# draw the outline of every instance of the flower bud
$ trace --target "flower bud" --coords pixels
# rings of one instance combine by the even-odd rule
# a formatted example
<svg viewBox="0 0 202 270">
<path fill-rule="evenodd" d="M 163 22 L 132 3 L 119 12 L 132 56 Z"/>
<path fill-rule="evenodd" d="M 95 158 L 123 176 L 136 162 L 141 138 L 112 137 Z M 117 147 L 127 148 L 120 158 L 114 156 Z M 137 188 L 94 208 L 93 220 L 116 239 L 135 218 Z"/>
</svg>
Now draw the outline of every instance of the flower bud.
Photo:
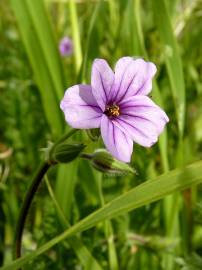
<svg viewBox="0 0 202 270">
<path fill-rule="evenodd" d="M 135 173 L 135 170 L 127 164 L 115 159 L 115 158 L 110 155 L 110 153 L 103 149 L 99 149 L 94 152 L 91 157 L 91 161 L 94 168 L 102 172 L 109 174 L 117 175 L 121 175 L 129 173 Z"/>
<path fill-rule="evenodd" d="M 60 144 L 56 146 L 51 154 L 51 161 L 59 163 L 66 163 L 70 162 L 76 158 L 78 157 L 78 156 L 82 151 L 85 147 L 85 145 L 83 144 L 74 144 L 72 145 L 64 143 L 65 144 Z"/>
<path fill-rule="evenodd" d="M 68 56 L 72 54 L 73 52 L 73 45 L 72 40 L 68 37 L 65 36 L 65 37 L 61 39 L 59 45 L 59 49 L 61 56 Z"/>
</svg>

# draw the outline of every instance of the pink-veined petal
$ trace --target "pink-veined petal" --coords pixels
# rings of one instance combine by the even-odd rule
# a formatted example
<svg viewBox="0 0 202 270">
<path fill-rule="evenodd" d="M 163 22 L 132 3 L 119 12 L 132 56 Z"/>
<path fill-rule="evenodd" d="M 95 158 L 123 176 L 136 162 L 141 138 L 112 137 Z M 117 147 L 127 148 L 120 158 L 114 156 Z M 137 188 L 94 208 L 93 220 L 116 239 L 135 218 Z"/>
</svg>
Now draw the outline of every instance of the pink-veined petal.
<svg viewBox="0 0 202 270">
<path fill-rule="evenodd" d="M 118 127 L 124 132 L 128 132 L 133 140 L 137 143 L 143 146 L 148 147 L 152 146 L 153 144 L 157 142 L 158 137 L 163 130 L 166 124 L 169 120 L 165 112 L 158 106 L 147 96 L 142 96 L 138 95 L 127 99 L 120 103 L 121 116 L 117 118 L 114 124 Z"/>
<path fill-rule="evenodd" d="M 124 162 L 130 162 L 131 157 L 133 149 L 133 143 L 132 139 L 123 132 L 112 123 L 112 122 L 107 116 L 103 115 L 102 117 L 101 124 L 101 134 L 105 145 L 108 151 L 117 159 Z"/>
<path fill-rule="evenodd" d="M 92 96 L 92 91 L 91 86 L 87 85 L 81 85 L 83 84 L 79 85 L 76 85 L 66 90 L 64 97 L 60 103 L 60 107 L 63 111 L 65 115 L 65 119 L 68 124 L 72 127 L 74 128 L 85 129 L 96 128 L 100 127 L 100 123 L 102 114 L 102 112 L 97 103 L 93 95 Z"/>
<path fill-rule="evenodd" d="M 146 95 L 151 91 L 152 87 L 152 79 L 156 72 L 156 67 L 153 63 L 144 61 L 143 59 L 135 59 L 131 57 L 124 57 L 119 59 L 115 67 L 115 79 L 113 87 L 113 100 L 118 101 L 118 102 L 123 99 L 126 98 L 136 95 Z"/>
<path fill-rule="evenodd" d="M 108 97 L 112 87 L 114 80 L 114 74 L 107 62 L 103 59 L 95 59 L 93 64 L 91 77 L 91 81 L 92 91 L 95 98 L 101 109 L 104 111 L 106 106 L 108 102 Z"/>
</svg>

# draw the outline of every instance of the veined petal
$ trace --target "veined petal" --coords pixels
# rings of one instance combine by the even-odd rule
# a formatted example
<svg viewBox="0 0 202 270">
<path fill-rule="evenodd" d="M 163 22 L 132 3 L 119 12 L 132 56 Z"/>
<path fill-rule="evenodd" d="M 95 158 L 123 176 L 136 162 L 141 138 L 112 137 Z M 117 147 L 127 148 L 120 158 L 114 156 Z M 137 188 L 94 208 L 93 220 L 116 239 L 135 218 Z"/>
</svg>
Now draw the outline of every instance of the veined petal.
<svg viewBox="0 0 202 270">
<path fill-rule="evenodd" d="M 150 99 L 146 96 L 142 96 L 138 95 L 125 100 L 120 104 L 121 116 L 117 118 L 114 122 L 115 125 L 120 128 L 123 132 L 127 132 L 135 142 L 143 146 L 148 147 L 152 146 L 157 141 L 158 137 L 163 130 L 165 125 L 169 120 L 165 112 Z"/>
<path fill-rule="evenodd" d="M 107 62 L 103 59 L 96 59 L 93 64 L 91 77 L 91 81 L 92 91 L 95 98 L 98 104 L 103 111 L 105 110 L 105 106 L 107 105 L 108 101 L 109 94 L 114 81 L 114 74 Z"/>
<path fill-rule="evenodd" d="M 113 87 L 113 99 L 118 102 L 123 99 L 126 98 L 136 95 L 146 95 L 151 91 L 152 87 L 152 79 L 156 72 L 156 67 L 153 63 L 144 61 L 143 59 L 135 59 L 131 57 L 123 57 L 118 61 L 115 67 L 115 79 Z"/>
<path fill-rule="evenodd" d="M 123 132 L 112 123 L 112 122 L 107 116 L 103 115 L 102 117 L 101 124 L 101 134 L 105 145 L 108 151 L 116 158 L 121 161 L 126 162 L 130 162 L 131 157 L 133 149 L 133 143 L 132 139 Z"/>
<path fill-rule="evenodd" d="M 102 112 L 97 103 L 93 95 L 92 96 L 92 91 L 91 86 L 87 85 L 81 85 L 83 84 L 79 85 L 76 85 L 66 90 L 64 97 L 60 103 L 60 107 L 63 111 L 65 115 L 65 119 L 68 124 L 74 128 L 85 129 L 93 128 L 97 128 L 100 127 L 100 123 L 102 114 Z"/>
</svg>

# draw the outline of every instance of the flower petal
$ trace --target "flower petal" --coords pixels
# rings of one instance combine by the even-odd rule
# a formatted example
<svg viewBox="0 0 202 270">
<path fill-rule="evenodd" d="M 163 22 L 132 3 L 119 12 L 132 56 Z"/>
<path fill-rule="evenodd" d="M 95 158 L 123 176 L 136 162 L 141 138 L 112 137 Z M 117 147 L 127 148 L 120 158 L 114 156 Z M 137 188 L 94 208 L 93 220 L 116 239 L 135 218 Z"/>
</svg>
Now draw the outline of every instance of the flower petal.
<svg viewBox="0 0 202 270">
<path fill-rule="evenodd" d="M 146 96 L 142 96 L 138 95 L 125 100 L 120 104 L 121 116 L 117 118 L 114 124 L 118 127 L 124 132 L 128 132 L 133 140 L 137 143 L 146 147 L 150 147 L 152 145 L 157 141 L 158 137 L 163 130 L 166 124 L 169 120 L 165 112 L 150 99 Z"/>
<path fill-rule="evenodd" d="M 90 85 L 84 85 L 80 84 L 82 85 L 76 85 L 66 90 L 64 97 L 60 103 L 60 107 L 63 111 L 65 115 L 66 122 L 71 126 L 74 128 L 85 129 L 94 128 L 98 128 L 100 125 L 101 118 L 102 114 L 102 112 L 92 94 L 92 90 Z"/>
<path fill-rule="evenodd" d="M 139 95 L 146 95 L 151 91 L 152 87 L 152 79 L 156 72 L 156 67 L 153 63 L 144 61 L 143 59 L 135 59 L 131 57 L 122 57 L 124 58 L 120 58 L 115 67 L 115 80 L 113 88 L 113 99 L 118 102 L 124 98 L 130 97 L 138 94 Z"/>
<path fill-rule="evenodd" d="M 93 64 L 91 78 L 91 85 L 93 90 L 92 91 L 95 98 L 101 109 L 104 111 L 106 106 L 108 102 L 108 97 L 112 87 L 114 80 L 114 74 L 113 72 L 106 61 L 102 59 L 96 59 Z"/>
<path fill-rule="evenodd" d="M 102 117 L 101 124 L 101 134 L 105 145 L 108 151 L 116 158 L 121 161 L 126 162 L 130 162 L 131 157 L 133 149 L 133 143 L 132 139 L 123 132 L 112 123 L 112 122 L 107 116 L 103 115 Z"/>
</svg>

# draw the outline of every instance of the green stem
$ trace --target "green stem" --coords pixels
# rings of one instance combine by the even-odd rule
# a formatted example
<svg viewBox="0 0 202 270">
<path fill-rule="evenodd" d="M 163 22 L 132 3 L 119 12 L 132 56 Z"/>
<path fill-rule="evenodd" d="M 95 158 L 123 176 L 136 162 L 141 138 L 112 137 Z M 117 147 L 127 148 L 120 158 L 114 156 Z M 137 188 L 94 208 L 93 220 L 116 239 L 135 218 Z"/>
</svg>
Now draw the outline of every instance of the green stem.
<svg viewBox="0 0 202 270">
<path fill-rule="evenodd" d="M 97 184 L 98 188 L 99 198 L 101 206 L 102 208 L 104 206 L 105 202 L 104 203 L 104 198 L 102 188 L 102 183 L 103 179 L 102 178 L 102 174 L 99 173 L 97 179 Z"/>
<path fill-rule="evenodd" d="M 119 269 L 117 256 L 116 251 L 116 249 L 114 241 L 113 228 L 110 220 L 106 220 L 104 223 L 104 225 L 105 237 L 107 238 L 108 248 L 109 265 L 109 269 L 112 270 L 117 270 Z M 104 207 L 105 203 L 103 191 L 102 186 L 102 181 L 103 181 L 101 173 L 100 175 L 99 173 L 97 181 L 99 196 L 101 207 Z"/>
<path fill-rule="evenodd" d="M 15 258 L 17 258 L 21 257 L 22 236 L 27 214 L 34 196 L 40 184 L 43 177 L 48 170 L 50 168 L 51 164 L 47 162 L 42 162 L 38 169 L 38 170 L 32 180 L 30 186 L 23 202 L 18 221 L 16 230 L 15 241 Z"/>
<path fill-rule="evenodd" d="M 61 135 L 60 139 L 57 140 L 54 144 L 51 149 L 51 153 L 55 148 L 56 146 L 62 143 L 70 137 L 80 129 L 71 129 L 70 131 L 66 133 L 62 136 Z"/>
<path fill-rule="evenodd" d="M 84 269 L 102 270 L 102 268 L 97 261 L 93 256 L 88 249 L 83 243 L 80 237 L 78 236 L 72 236 L 72 237 L 68 239 L 68 243 L 66 242 L 63 244 L 66 246 L 69 244 L 73 249 L 75 253 L 80 260 L 82 264 Z M 56 209 L 59 219 L 60 223 L 65 228 L 63 229 L 70 228 L 70 224 L 66 218 L 62 209 L 61 209 L 59 204 L 56 198 L 50 183 L 47 176 L 45 176 L 45 181 L 50 196 Z"/>
<path fill-rule="evenodd" d="M 91 160 L 93 156 L 92 154 L 82 153 L 81 152 L 80 157 L 88 160 Z"/>
<path fill-rule="evenodd" d="M 26 220 L 27 215 L 29 210 L 35 194 L 44 176 L 47 172 L 49 168 L 55 164 L 55 163 L 50 160 L 47 160 L 42 162 L 32 180 L 31 183 L 30 187 L 29 187 L 22 205 L 22 207 L 20 211 L 19 217 L 16 229 L 15 242 L 15 248 L 14 257 L 17 258 L 21 257 L 22 236 Z M 56 146 L 63 142 L 73 135 L 77 130 L 75 129 L 71 129 L 71 130 L 60 138 L 52 147 L 50 151 L 50 156 Z"/>
<path fill-rule="evenodd" d="M 57 211 L 59 217 L 63 226 L 69 228 L 71 226 L 67 220 L 64 214 L 62 209 L 61 209 L 57 200 L 54 193 L 48 178 L 49 177 L 45 176 L 45 182 L 50 196 Z"/>
</svg>

